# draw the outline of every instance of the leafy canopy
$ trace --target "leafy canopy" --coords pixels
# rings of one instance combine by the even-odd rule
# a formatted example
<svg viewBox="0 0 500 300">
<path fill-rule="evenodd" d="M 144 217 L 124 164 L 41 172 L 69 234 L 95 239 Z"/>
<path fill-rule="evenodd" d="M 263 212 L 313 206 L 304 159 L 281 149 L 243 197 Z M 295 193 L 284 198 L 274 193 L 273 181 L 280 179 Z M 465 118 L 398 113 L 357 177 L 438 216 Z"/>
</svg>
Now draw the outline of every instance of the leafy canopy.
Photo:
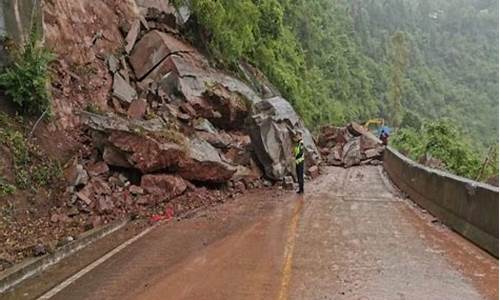
<svg viewBox="0 0 500 300">
<path fill-rule="evenodd" d="M 427 123 L 420 129 L 415 129 L 410 127 L 400 129 L 391 139 L 391 145 L 402 151 L 413 159 L 417 160 L 424 156 L 429 155 L 442 161 L 448 170 L 458 175 L 475 179 L 480 175 L 480 181 L 499 173 L 498 172 L 498 163 L 494 167 L 488 166 L 488 169 L 481 172 L 483 161 L 482 157 L 477 153 L 466 139 L 463 134 L 450 120 L 441 120 Z M 497 146 L 496 160 L 498 162 L 498 150 Z"/>
<path fill-rule="evenodd" d="M 428 151 L 443 161 L 449 169 L 461 175 L 474 175 L 489 146 L 498 144 L 498 9 L 496 1 L 485 0 L 221 0 L 176 0 L 191 6 L 194 17 L 188 32 L 200 46 L 208 44 L 208 51 L 227 67 L 233 67 L 242 59 L 250 62 L 262 70 L 272 82 L 292 104 L 312 130 L 325 123 L 343 124 L 348 121 L 364 121 L 378 117 L 384 118 L 393 127 L 402 127 L 394 143 L 408 149 L 415 158 Z"/>
</svg>

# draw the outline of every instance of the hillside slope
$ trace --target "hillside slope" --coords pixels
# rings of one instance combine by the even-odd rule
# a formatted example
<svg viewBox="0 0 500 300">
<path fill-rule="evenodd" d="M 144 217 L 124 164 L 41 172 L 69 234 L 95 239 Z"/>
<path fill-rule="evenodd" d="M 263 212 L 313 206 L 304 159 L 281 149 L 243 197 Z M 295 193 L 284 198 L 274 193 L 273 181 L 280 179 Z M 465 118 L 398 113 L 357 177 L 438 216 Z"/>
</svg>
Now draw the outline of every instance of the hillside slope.
<svg viewBox="0 0 500 300">
<path fill-rule="evenodd" d="M 43 8 L 45 47 L 33 42 L 11 56 L 17 62 L 1 72 L 0 83 L 7 95 L 0 94 L 0 226 L 0 270 L 31 255 L 42 255 L 77 237 L 79 233 L 119 219 L 140 217 L 155 220 L 179 216 L 196 208 L 212 205 L 249 190 L 286 182 L 289 189 L 293 189 L 294 162 L 291 135 L 298 130 L 303 132 L 306 162 L 318 176 L 319 154 L 311 134 L 288 101 L 279 94 L 260 71 L 250 64 L 241 64 L 241 75 L 215 67 L 210 58 L 188 42 L 181 33 L 184 26 L 182 14 L 166 2 L 150 0 L 134 1 L 89 1 L 84 3 L 67 0 L 47 1 Z M 30 89 L 32 83 L 45 92 L 47 77 L 51 78 L 51 96 L 44 99 L 49 105 L 30 110 L 40 96 Z M 40 48 L 47 48 L 54 55 L 51 63 L 39 64 L 33 53 L 39 53 Z M 50 112 L 50 116 L 34 126 L 42 111 Z M 15 102 L 18 95 L 28 95 L 27 102 Z M 21 74 L 26 80 L 26 85 L 18 84 Z M 37 64 L 21 63 L 24 57 Z M 40 65 L 42 75 L 32 70 Z"/>
<path fill-rule="evenodd" d="M 415 115 L 424 121 L 439 118 L 449 118 L 463 130 L 481 151 L 498 141 L 498 11 L 496 2 L 487 0 L 419 1 L 399 0 L 377 1 L 349 1 L 341 0 L 297 1 L 275 0 L 252 1 L 178 0 L 177 3 L 190 3 L 194 16 L 191 21 L 190 36 L 230 68 L 242 57 L 257 65 L 295 106 L 311 127 L 333 122 L 338 125 L 351 120 L 363 121 L 375 117 L 384 117 L 395 127 L 400 126 L 405 117 Z"/>
</svg>

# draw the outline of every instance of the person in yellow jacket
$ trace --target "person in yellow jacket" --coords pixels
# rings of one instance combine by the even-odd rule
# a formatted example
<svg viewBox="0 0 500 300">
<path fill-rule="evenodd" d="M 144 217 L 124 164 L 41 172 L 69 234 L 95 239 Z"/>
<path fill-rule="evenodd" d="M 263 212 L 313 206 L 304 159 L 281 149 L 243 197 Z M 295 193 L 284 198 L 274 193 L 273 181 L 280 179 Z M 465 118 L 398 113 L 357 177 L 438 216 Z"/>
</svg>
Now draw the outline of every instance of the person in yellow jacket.
<svg viewBox="0 0 500 300">
<path fill-rule="evenodd" d="M 294 139 L 295 145 L 293 150 L 295 158 L 296 171 L 299 187 L 299 191 L 298 189 L 297 193 L 302 194 L 304 193 L 304 159 L 305 161 L 304 154 L 304 145 L 303 141 L 302 134 L 299 130 L 295 134 Z"/>
</svg>

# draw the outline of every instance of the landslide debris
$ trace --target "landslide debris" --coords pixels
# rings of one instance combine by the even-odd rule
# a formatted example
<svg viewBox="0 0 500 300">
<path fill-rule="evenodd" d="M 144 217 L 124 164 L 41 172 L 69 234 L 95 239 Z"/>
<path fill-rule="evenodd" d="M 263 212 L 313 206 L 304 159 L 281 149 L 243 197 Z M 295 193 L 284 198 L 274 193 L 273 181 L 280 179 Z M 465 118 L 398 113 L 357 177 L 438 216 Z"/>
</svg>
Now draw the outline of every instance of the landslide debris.
<svg viewBox="0 0 500 300">
<path fill-rule="evenodd" d="M 29 210 L 35 206 L 25 201 L 27 212 L 22 209 L 9 210 L 9 205 L 20 204 L 18 193 L 25 193 L 26 187 L 17 185 L 8 169 L 15 164 L 11 156 L 0 159 L 4 167 L 1 174 L 10 174 L 7 178 L 0 177 L 0 206 L 2 213 L 0 268 L 6 268 L 28 256 L 48 254 L 66 241 L 76 239 L 81 232 L 127 217 L 148 217 L 168 211 L 177 216 L 193 209 L 218 203 L 248 190 L 276 185 L 294 188 L 293 156 L 291 152 L 291 133 L 300 130 L 305 134 L 307 172 L 312 178 L 319 175 L 320 154 L 311 135 L 292 107 L 257 69 L 244 61 L 239 65 L 243 78 L 213 67 L 211 61 L 179 34 L 189 16 L 189 10 L 178 11 L 166 1 L 89 1 L 82 4 L 67 0 L 48 3 L 44 8 L 46 41 L 57 57 L 53 67 L 53 119 L 40 126 L 54 138 L 43 140 L 45 153 L 69 140 L 74 147 L 58 157 L 60 169 L 57 179 L 46 182 L 48 196 L 37 199 L 40 210 Z M 63 132 L 67 138 L 58 142 L 56 132 Z"/>
<path fill-rule="evenodd" d="M 342 166 L 347 168 L 358 165 L 367 165 L 365 164 L 377 165 L 381 164 L 385 147 L 382 142 L 372 133 L 355 122 L 353 122 L 343 127 L 339 127 L 328 125 L 321 127 L 318 139 L 318 146 L 322 155 L 325 159 L 326 164 L 334 166 Z"/>
</svg>

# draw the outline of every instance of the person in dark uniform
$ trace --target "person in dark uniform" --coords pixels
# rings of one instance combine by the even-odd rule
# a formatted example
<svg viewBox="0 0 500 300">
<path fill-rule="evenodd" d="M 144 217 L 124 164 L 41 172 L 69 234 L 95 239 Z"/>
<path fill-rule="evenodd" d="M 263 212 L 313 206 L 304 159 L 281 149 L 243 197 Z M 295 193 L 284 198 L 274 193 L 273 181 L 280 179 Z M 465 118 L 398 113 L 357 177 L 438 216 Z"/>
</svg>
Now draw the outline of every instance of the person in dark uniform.
<svg viewBox="0 0 500 300">
<path fill-rule="evenodd" d="M 296 192 L 303 195 L 304 191 L 304 145 L 301 131 L 297 131 L 294 137 L 295 145 L 293 150 L 295 158 L 296 170 L 297 177 L 299 185 L 299 190 Z"/>
<path fill-rule="evenodd" d="M 383 128 L 379 137 L 379 138 L 382 142 L 384 146 L 387 146 L 388 142 L 389 134 L 387 129 Z"/>
</svg>

